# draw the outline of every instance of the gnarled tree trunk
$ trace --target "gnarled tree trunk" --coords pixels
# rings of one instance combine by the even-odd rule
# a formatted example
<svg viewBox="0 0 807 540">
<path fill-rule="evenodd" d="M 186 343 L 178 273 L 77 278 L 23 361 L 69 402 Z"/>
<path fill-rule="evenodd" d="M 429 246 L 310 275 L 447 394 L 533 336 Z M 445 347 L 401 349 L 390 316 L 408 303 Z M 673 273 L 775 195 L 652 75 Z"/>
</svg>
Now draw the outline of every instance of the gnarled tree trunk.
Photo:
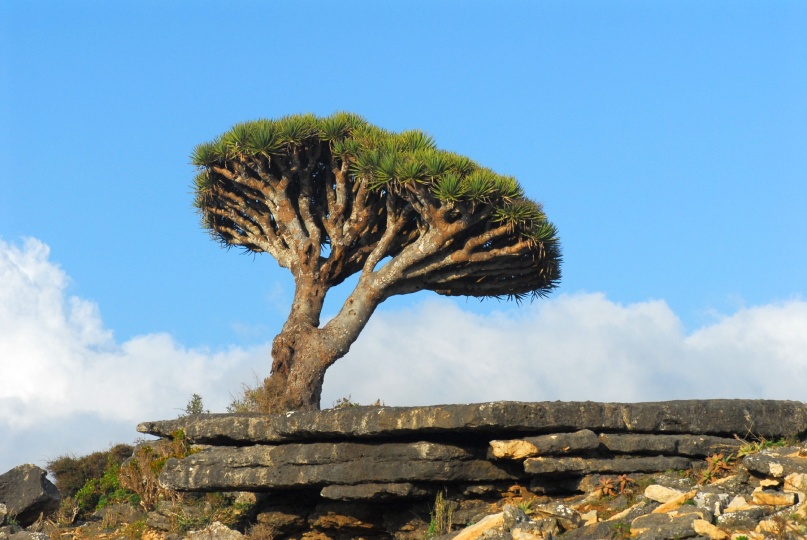
<svg viewBox="0 0 807 540">
<path fill-rule="evenodd" d="M 316 282 L 299 280 L 297 284 L 291 313 L 282 330 L 274 339 L 272 349 L 272 373 L 264 382 L 264 394 L 260 401 L 263 412 L 279 413 L 294 410 L 318 410 L 326 371 L 334 362 L 346 354 L 383 298 L 367 280 L 362 280 L 347 300 L 338 315 L 320 329 L 319 321 L 326 289 Z"/>
</svg>

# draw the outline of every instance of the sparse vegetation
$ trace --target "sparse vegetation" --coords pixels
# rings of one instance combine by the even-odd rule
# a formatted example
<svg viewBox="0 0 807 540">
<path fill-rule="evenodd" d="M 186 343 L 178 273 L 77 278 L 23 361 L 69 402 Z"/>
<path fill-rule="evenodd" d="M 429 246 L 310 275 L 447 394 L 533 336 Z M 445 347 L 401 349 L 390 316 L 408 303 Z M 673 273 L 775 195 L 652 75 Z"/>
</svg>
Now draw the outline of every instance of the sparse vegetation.
<svg viewBox="0 0 807 540">
<path fill-rule="evenodd" d="M 348 397 L 343 397 L 336 400 L 333 404 L 332 409 L 340 409 L 365 406 L 357 402 L 353 402 L 350 395 L 346 396 Z M 383 407 L 384 403 L 379 399 L 375 400 L 377 401 L 367 406 Z"/>
<path fill-rule="evenodd" d="M 172 438 L 140 445 L 135 451 L 132 457 L 120 470 L 119 474 L 121 485 L 137 494 L 140 498 L 140 505 L 146 510 L 153 510 L 160 500 L 175 500 L 179 497 L 177 493 L 160 485 L 158 481 L 159 474 L 168 459 L 185 457 L 192 452 L 182 430 L 172 433 Z"/>
<path fill-rule="evenodd" d="M 431 515 L 430 524 L 425 536 L 427 540 L 450 532 L 453 524 L 453 515 L 457 507 L 455 502 L 446 499 L 446 495 L 442 490 L 437 494 Z"/>
<path fill-rule="evenodd" d="M 56 515 L 57 522 L 72 523 L 76 518 L 85 517 L 93 512 L 110 504 L 121 502 L 139 503 L 139 496 L 121 485 L 119 477 L 121 465 L 125 459 L 132 455 L 133 448 L 128 445 L 117 445 L 105 452 L 96 452 L 84 457 L 62 456 L 48 463 L 47 468 L 55 477 L 55 484 L 63 497 Z"/>
<path fill-rule="evenodd" d="M 184 410 L 184 415 L 210 414 L 210 411 L 205 409 L 202 396 L 198 394 L 194 393 L 189 400 Z"/>
<path fill-rule="evenodd" d="M 226 408 L 227 412 L 232 413 L 241 413 L 258 412 L 264 409 L 266 405 L 264 401 L 266 397 L 263 391 L 263 385 L 256 375 L 254 384 L 250 385 L 246 383 L 242 383 L 242 387 L 240 395 L 236 396 L 231 396 L 232 401 Z"/>
<path fill-rule="evenodd" d="M 132 455 L 133 447 L 125 444 L 118 444 L 105 451 L 95 452 L 83 457 L 67 456 L 61 456 L 47 463 L 46 468 L 53 475 L 56 487 L 64 497 L 72 497 L 91 480 L 101 478 L 111 463 L 119 465 L 126 459 Z"/>
</svg>

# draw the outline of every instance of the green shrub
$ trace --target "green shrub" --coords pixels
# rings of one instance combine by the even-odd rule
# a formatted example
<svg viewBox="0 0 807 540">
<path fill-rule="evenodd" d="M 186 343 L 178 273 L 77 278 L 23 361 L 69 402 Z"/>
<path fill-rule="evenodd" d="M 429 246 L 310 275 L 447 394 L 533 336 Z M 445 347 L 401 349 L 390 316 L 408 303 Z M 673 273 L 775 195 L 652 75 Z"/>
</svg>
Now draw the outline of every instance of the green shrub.
<svg viewBox="0 0 807 540">
<path fill-rule="evenodd" d="M 141 445 L 134 453 L 132 457 L 120 470 L 118 476 L 122 487 L 135 493 L 139 496 L 139 503 L 147 511 L 153 510 L 160 500 L 175 500 L 177 496 L 176 492 L 161 486 L 158 481 L 158 477 L 166 462 L 171 458 L 183 458 L 193 453 L 182 429 L 172 433 L 170 439 L 162 439 L 149 444 Z"/>
<path fill-rule="evenodd" d="M 100 479 L 104 474 L 110 463 L 120 464 L 132 455 L 133 447 L 125 444 L 119 444 L 112 447 L 108 452 L 95 452 L 84 457 L 62 456 L 47 463 L 46 467 L 55 479 L 55 484 L 62 497 L 75 497 L 80 490 L 92 479 Z"/>
</svg>

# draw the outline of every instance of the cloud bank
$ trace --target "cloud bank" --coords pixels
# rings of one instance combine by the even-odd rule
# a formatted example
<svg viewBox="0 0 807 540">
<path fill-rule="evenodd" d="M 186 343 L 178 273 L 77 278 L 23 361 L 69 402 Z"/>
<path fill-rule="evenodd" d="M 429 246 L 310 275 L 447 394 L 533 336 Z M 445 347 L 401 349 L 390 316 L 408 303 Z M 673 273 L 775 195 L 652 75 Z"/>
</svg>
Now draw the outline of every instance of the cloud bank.
<svg viewBox="0 0 807 540">
<path fill-rule="evenodd" d="M 686 336 L 679 319 L 662 299 L 620 306 L 600 294 L 570 294 L 524 306 L 514 315 L 478 315 L 461 310 L 455 303 L 438 298 L 401 311 L 380 313 L 370 323 L 348 356 L 333 366 L 326 377 L 327 400 L 337 388 L 351 395 L 354 401 L 419 404 L 503 400 L 541 401 L 550 400 L 641 401 L 700 398 L 761 398 L 807 400 L 807 302 L 797 300 L 740 310 Z"/>
<path fill-rule="evenodd" d="M 740 310 L 686 335 L 680 321 L 662 299 L 620 306 L 600 294 L 576 293 L 536 302 L 513 312 L 482 315 L 463 311 L 455 302 L 437 297 L 400 310 L 379 310 L 347 356 L 335 364 L 327 374 L 322 403 L 325 407 L 344 396 L 365 404 L 380 399 L 390 406 L 499 400 L 591 400 L 628 401 L 728 397 L 807 400 L 807 302 L 795 300 Z M 268 365 L 268 345 L 219 351 L 185 347 L 167 334 L 143 335 L 119 344 L 103 323 L 98 305 L 66 294 L 69 276 L 49 258 L 49 249 L 43 242 L 29 238 L 21 246 L 0 242 L 0 473 L 22 462 L 42 463 L 66 453 L 83 454 L 135 439 L 134 425 L 141 420 L 176 417 L 192 393 L 202 394 L 209 409 L 221 412 L 243 383 L 253 383 L 255 374 L 264 375 Z"/>
</svg>

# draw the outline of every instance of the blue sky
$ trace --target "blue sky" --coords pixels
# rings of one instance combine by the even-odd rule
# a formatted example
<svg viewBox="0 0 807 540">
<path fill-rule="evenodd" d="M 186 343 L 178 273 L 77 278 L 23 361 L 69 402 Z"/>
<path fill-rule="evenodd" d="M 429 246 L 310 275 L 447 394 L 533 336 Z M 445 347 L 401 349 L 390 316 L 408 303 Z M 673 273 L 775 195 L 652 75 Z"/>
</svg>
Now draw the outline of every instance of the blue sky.
<svg viewBox="0 0 807 540">
<path fill-rule="evenodd" d="M 418 128 L 432 134 L 440 147 L 459 152 L 501 173 L 515 175 L 558 227 L 564 250 L 563 282 L 552 299 L 529 305 L 442 299 L 425 293 L 388 301 L 326 385 L 323 406 L 344 395 L 399 404 L 505 399 L 507 392 L 474 386 L 487 368 L 521 362 L 536 370 L 517 399 L 640 399 L 725 396 L 803 399 L 797 388 L 760 385 L 755 361 L 777 370 L 778 353 L 791 374 L 804 368 L 807 194 L 807 5 L 800 2 L 314 2 L 55 2 L 10 0 L 0 4 L 0 270 L 0 311 L 0 372 L 16 373 L 14 389 L 0 390 L 0 423 L 14 434 L 0 451 L 0 466 L 51 457 L 44 448 L 29 458 L 13 448 L 59 430 L 55 452 L 90 451 L 89 442 L 54 426 L 104 425 L 91 444 L 134 438 L 133 421 L 173 415 L 196 390 L 218 411 L 243 383 L 269 372 L 267 345 L 283 323 L 291 301 L 290 276 L 271 259 L 222 250 L 202 232 L 192 206 L 190 150 L 243 120 L 306 112 L 324 115 L 346 109 L 391 130 Z M 495 359 L 496 348 L 474 365 L 461 343 L 443 336 L 491 332 L 489 338 L 526 342 L 555 327 L 552 337 Z M 576 373 L 597 372 L 599 359 L 632 389 L 621 394 L 563 378 L 546 387 L 541 369 L 575 365 Z M 397 380 L 381 357 L 410 343 L 416 334 L 420 344 L 409 371 L 424 370 L 411 387 Z M 694 384 L 697 368 L 720 380 L 727 368 L 737 372 L 715 391 Z M 114 389 L 116 375 L 139 389 L 124 403 L 109 405 Z M 52 381 L 47 401 L 23 381 Z M 91 367 L 111 369 L 109 379 L 94 382 Z M 438 312 L 457 325 L 436 330 Z M 330 312 L 346 293 L 335 290 Z M 436 361 L 448 369 L 428 375 Z"/>
</svg>

